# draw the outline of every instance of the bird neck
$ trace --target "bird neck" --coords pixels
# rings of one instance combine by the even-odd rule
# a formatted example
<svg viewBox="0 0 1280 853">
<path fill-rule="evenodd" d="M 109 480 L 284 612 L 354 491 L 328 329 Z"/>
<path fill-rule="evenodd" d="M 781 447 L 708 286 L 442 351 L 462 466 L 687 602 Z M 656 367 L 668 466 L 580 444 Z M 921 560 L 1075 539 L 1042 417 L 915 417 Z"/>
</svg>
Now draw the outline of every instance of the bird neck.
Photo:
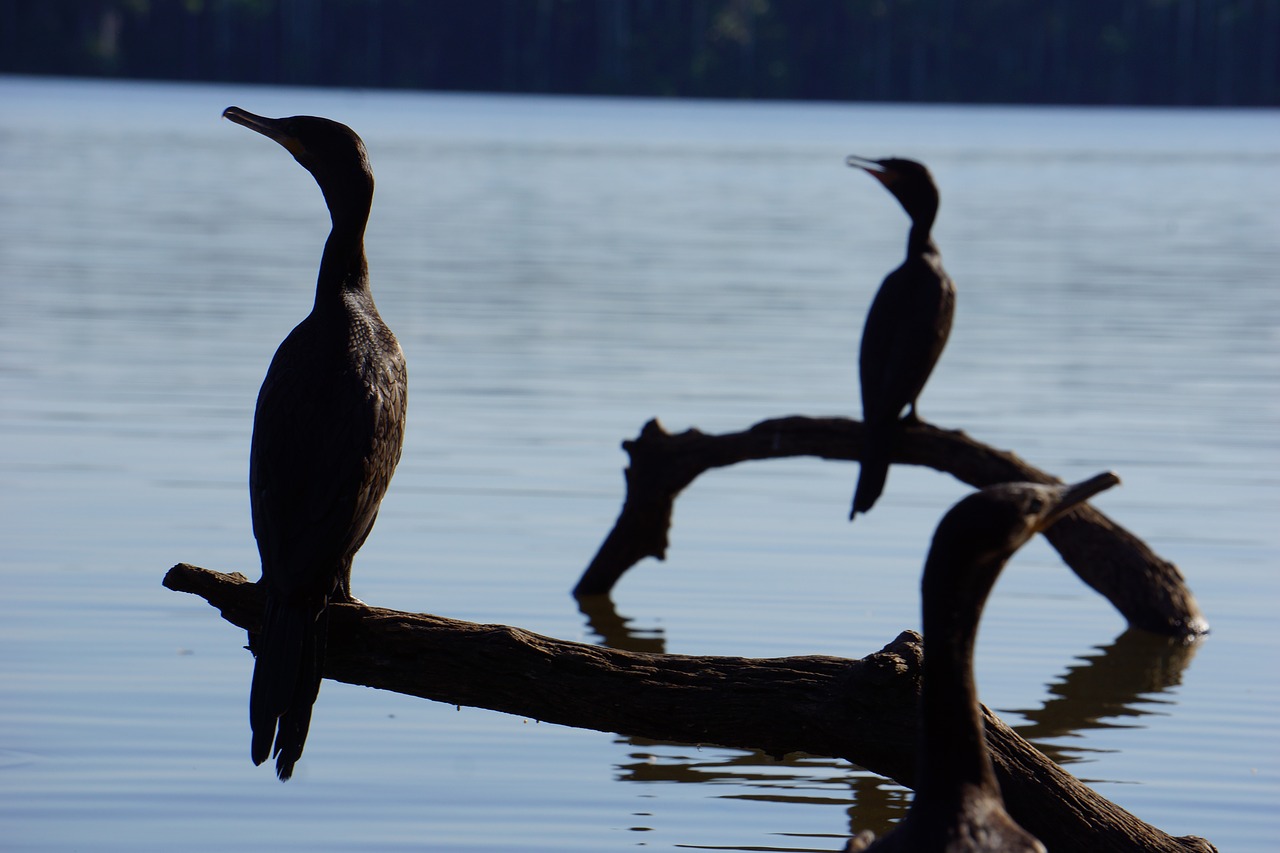
<svg viewBox="0 0 1280 853">
<path fill-rule="evenodd" d="M 918 255 L 928 253 L 937 253 L 937 247 L 931 236 L 931 231 L 934 220 L 934 213 L 913 217 L 912 226 L 909 232 L 907 250 L 908 255 Z"/>
<path fill-rule="evenodd" d="M 979 619 L 987 596 L 1002 563 L 984 565 L 978 574 L 951 571 L 949 567 L 942 567 L 943 583 L 934 583 L 929 570 L 939 568 L 927 565 L 923 587 L 924 644 L 920 768 L 917 792 L 923 804 L 955 797 L 957 792 L 984 791 L 1000 795 L 985 742 L 982 719 L 973 671 L 973 655 Z"/>
<path fill-rule="evenodd" d="M 325 245 L 319 271 L 316 298 L 316 308 L 321 309 L 327 305 L 336 304 L 344 292 L 368 291 L 368 270 L 364 247 L 364 233 L 368 215 L 368 207 L 363 207 L 363 213 L 333 213 L 333 226 Z"/>
</svg>

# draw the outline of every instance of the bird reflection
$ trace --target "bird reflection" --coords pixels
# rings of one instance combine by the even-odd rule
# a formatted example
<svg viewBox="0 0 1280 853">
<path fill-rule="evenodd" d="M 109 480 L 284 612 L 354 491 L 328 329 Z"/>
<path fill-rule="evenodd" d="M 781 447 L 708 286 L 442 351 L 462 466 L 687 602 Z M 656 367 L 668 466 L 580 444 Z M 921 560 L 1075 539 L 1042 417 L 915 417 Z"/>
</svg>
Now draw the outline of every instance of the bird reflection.
<svg viewBox="0 0 1280 853">
<path fill-rule="evenodd" d="M 1118 721 L 1160 713 L 1154 706 L 1169 704 L 1173 701 L 1159 696 L 1178 686 L 1200 643 L 1162 636 L 1130 628 L 1107 645 L 1097 646 L 1068 666 L 1062 679 L 1046 685 L 1050 697 L 1039 709 L 1015 711 L 1030 722 L 1014 728 L 1059 765 L 1081 761 L 1084 750 L 1077 746 L 1063 746 L 1048 741 L 1074 736 L 1089 730 L 1121 727 L 1128 724 Z"/>
<path fill-rule="evenodd" d="M 776 796 L 763 794 L 758 797 L 747 794 L 733 795 L 739 798 L 754 798 L 793 802 L 799 800 L 845 803 L 849 797 L 818 794 L 806 795 L 803 791 L 815 792 L 847 787 L 850 766 L 844 760 L 793 753 L 777 760 L 755 750 L 695 747 L 686 744 L 629 737 L 615 741 L 632 749 L 625 761 L 617 766 L 620 781 L 686 783 L 731 783 L 776 792 Z"/>
<path fill-rule="evenodd" d="M 793 753 L 777 760 L 761 752 L 718 748 L 696 748 L 683 744 L 628 738 L 616 741 L 629 749 L 627 760 L 616 765 L 618 781 L 641 783 L 696 784 L 719 787 L 720 798 L 818 807 L 837 806 L 846 810 L 850 825 L 886 832 L 907 813 L 910 803 L 909 792 L 843 760 Z M 797 847 L 793 842 L 776 848 L 754 846 L 749 849 L 792 852 L 844 850 L 845 836 L 815 833 L 804 837 L 813 839 L 814 847 Z M 728 846 L 718 846 L 714 849 L 739 849 Z"/>
<path fill-rule="evenodd" d="M 762 752 L 717 747 L 707 748 L 635 737 L 619 737 L 615 742 L 627 750 L 626 758 L 615 765 L 616 777 L 620 782 L 717 785 L 733 788 L 737 793 L 722 794 L 728 798 L 823 806 L 832 805 L 847 808 L 851 827 L 856 813 L 858 825 L 884 832 L 905 814 L 910 802 L 906 792 L 876 775 L 852 767 L 845 760 L 792 753 L 778 760 Z M 577 601 L 588 631 L 604 647 L 633 652 L 666 653 L 665 634 L 661 628 L 637 628 L 633 619 L 620 615 L 609 595 L 579 597 Z M 843 837 L 814 835 L 817 850 L 842 850 Z M 783 849 L 791 853 L 807 849 L 789 844 Z"/>
</svg>

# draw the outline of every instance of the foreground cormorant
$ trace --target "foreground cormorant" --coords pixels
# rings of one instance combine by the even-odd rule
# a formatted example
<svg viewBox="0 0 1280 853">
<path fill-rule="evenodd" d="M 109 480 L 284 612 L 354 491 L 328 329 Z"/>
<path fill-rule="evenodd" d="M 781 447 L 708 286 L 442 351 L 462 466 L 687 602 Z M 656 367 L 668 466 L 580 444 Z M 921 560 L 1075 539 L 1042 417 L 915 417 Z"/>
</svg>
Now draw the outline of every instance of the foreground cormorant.
<svg viewBox="0 0 1280 853">
<path fill-rule="evenodd" d="M 351 561 L 369 533 L 401 453 L 406 411 L 406 364 L 399 344 L 378 313 L 371 294 L 363 240 L 375 184 L 362 141 L 348 126 L 309 115 L 270 120 L 231 106 L 223 116 L 281 143 L 316 178 L 329 209 L 333 224 L 321 260 L 313 309 L 278 347 L 258 396 L 250 457 L 250 486 L 253 528 L 261 558 L 266 605 L 260 634 L 251 642 L 256 655 L 250 702 L 253 762 L 259 765 L 274 752 L 279 779 L 288 780 L 302 752 L 322 676 L 328 603 L 351 601 Z"/>
<path fill-rule="evenodd" d="M 1119 483 L 1117 475 L 1107 472 L 1073 485 L 1009 483 L 988 487 L 961 500 L 939 521 L 925 565 L 921 587 L 924 648 L 921 696 L 921 729 L 915 797 L 906 818 L 886 836 L 873 844 L 867 832 L 852 840 L 847 850 L 883 853 L 1045 853 L 1043 845 L 1014 822 L 1005 809 L 983 733 L 982 717 L 973 672 L 973 651 L 981 613 L 992 586 L 1010 556 L 1028 540 L 1089 498 Z"/>
<path fill-rule="evenodd" d="M 955 302 L 955 286 L 943 268 L 939 252 L 930 235 L 939 204 L 938 190 L 927 168 L 918 162 L 897 158 L 871 160 L 850 155 L 845 163 L 869 172 L 896 197 L 912 220 L 905 261 L 885 278 L 869 310 L 862 335 L 859 364 L 865 438 L 859 478 L 849 518 L 869 511 L 883 491 L 902 410 L 909 407 L 905 421 L 917 421 L 916 402 L 946 343 L 951 328 Z"/>
</svg>

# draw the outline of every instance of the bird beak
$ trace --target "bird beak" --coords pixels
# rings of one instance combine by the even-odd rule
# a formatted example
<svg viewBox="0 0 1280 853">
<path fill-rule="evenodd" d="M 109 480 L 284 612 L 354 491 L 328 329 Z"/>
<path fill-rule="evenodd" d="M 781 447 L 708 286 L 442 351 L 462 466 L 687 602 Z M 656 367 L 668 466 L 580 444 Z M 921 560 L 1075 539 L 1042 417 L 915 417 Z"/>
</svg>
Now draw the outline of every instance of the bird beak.
<svg viewBox="0 0 1280 853">
<path fill-rule="evenodd" d="M 846 159 L 846 165 L 851 167 L 863 169 L 870 172 L 883 172 L 887 169 L 878 161 L 853 155 L 849 155 Z"/>
<path fill-rule="evenodd" d="M 887 187 L 894 181 L 896 174 L 878 161 L 849 154 L 845 161 L 847 166 L 864 170 L 870 174 Z"/>
<path fill-rule="evenodd" d="M 1120 478 L 1114 473 L 1108 471 L 1074 484 L 1062 486 L 1056 502 L 1045 511 L 1038 529 L 1043 530 L 1078 506 L 1094 496 L 1121 483 Z"/>
<path fill-rule="evenodd" d="M 301 156 L 305 151 L 304 147 L 296 137 L 286 132 L 287 121 L 283 119 L 275 119 L 259 116 L 237 107 L 231 106 L 222 113 L 224 118 L 255 131 L 279 143 L 297 157 Z"/>
</svg>

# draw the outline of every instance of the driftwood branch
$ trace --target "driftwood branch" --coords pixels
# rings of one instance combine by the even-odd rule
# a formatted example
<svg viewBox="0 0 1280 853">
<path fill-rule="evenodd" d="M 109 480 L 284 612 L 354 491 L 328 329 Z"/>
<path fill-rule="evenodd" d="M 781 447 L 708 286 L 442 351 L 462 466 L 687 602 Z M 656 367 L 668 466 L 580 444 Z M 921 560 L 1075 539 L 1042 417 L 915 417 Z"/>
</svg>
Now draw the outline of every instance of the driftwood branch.
<svg viewBox="0 0 1280 853">
<path fill-rule="evenodd" d="M 862 450 L 863 426 L 859 421 L 836 417 L 818 418 L 794 416 L 763 421 L 741 432 L 710 436 L 695 429 L 676 434 L 667 433 L 656 419 L 648 422 L 636 439 L 622 442 L 631 462 L 625 472 L 627 492 L 620 515 L 574 589 L 575 596 L 607 594 L 625 571 L 645 557 L 665 558 L 675 498 L 704 471 L 747 461 L 802 456 L 839 460 L 858 460 Z M 1043 535 L 1084 582 L 1110 601 L 1132 626 L 1168 636 L 1189 637 L 1208 632 L 1208 624 L 1177 567 L 1153 553 L 1147 545 L 1088 504 L 1059 521 Z M 1009 481 L 1062 482 L 1009 452 L 995 450 L 957 431 L 948 431 L 920 422 L 905 427 L 895 450 L 893 462 L 932 467 L 976 488 Z"/>
<path fill-rule="evenodd" d="M 389 690 L 451 704 L 481 707 L 557 724 L 651 739 L 761 750 L 774 756 L 797 752 L 843 758 L 909 786 L 914 778 L 915 726 L 921 655 L 919 636 L 907 631 L 879 652 L 859 660 L 820 656 L 761 659 L 635 653 L 552 639 L 509 626 L 477 624 L 358 605 L 334 605 L 331 610 L 325 676 L 343 682 Z M 987 736 L 1010 813 L 1057 853 L 1131 853 L 1135 851 L 1214 851 L 1204 839 L 1171 837 L 1103 798 L 1057 766 L 987 711 Z M 234 624 L 249 631 L 257 630 L 263 605 L 261 588 L 238 574 L 226 575 L 179 563 L 164 578 L 165 587 L 202 596 Z"/>
</svg>

